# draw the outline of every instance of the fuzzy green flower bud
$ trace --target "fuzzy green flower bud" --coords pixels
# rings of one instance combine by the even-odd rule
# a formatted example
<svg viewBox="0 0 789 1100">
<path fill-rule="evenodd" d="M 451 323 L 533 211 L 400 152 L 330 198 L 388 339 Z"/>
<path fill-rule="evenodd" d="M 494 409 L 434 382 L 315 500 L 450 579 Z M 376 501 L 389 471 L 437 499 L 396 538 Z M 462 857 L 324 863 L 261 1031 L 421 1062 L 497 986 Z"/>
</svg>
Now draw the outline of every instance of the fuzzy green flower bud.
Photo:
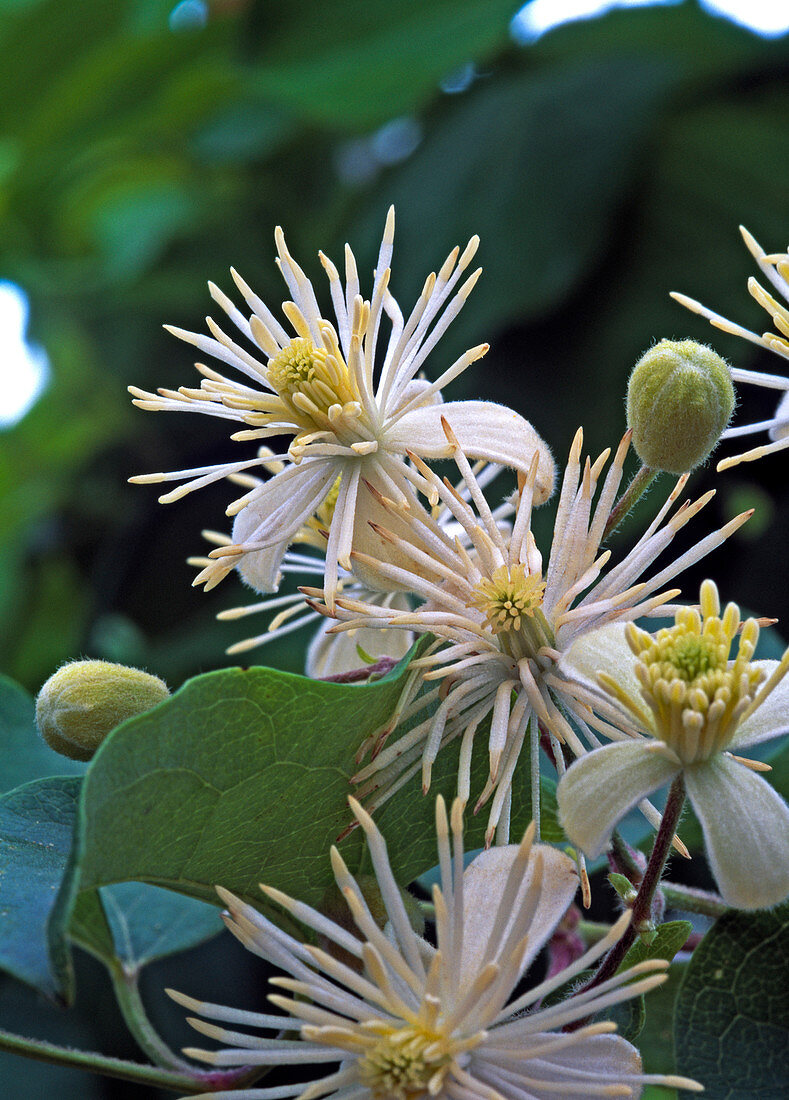
<svg viewBox="0 0 789 1100">
<path fill-rule="evenodd" d="M 644 466 L 681 475 L 704 462 L 716 445 L 730 418 L 735 404 L 734 391 L 726 362 L 710 348 L 690 340 L 678 341 L 662 340 L 647 351 L 635 366 L 629 380 L 627 399 L 627 422 L 633 433 L 633 445 Z"/>
<path fill-rule="evenodd" d="M 168 697 L 170 693 L 165 683 L 156 676 L 131 667 L 97 660 L 73 661 L 63 666 L 48 679 L 39 692 L 36 704 L 36 722 L 42 737 L 58 753 L 77 760 L 90 760 L 108 733 L 124 720 L 145 712 Z"/>
</svg>

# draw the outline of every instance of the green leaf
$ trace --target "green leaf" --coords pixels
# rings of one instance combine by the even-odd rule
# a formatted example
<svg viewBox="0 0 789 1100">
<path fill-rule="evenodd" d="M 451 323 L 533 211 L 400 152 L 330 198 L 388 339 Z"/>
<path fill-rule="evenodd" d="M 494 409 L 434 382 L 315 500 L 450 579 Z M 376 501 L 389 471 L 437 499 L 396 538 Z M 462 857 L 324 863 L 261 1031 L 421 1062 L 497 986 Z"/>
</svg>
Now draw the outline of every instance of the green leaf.
<svg viewBox="0 0 789 1100">
<path fill-rule="evenodd" d="M 260 668 L 209 673 L 189 682 L 162 706 L 119 727 L 104 743 L 89 768 L 82 809 L 81 888 L 134 879 L 166 886 L 214 903 L 214 884 L 221 883 L 248 900 L 259 902 L 258 882 L 263 879 L 307 901 L 318 902 L 331 877 L 327 849 L 351 818 L 347 803 L 355 752 L 361 741 L 389 718 L 402 688 L 403 662 L 394 673 L 371 685 L 332 684 Z M 343 848 L 357 862 L 362 839 L 356 832 Z"/>
<path fill-rule="evenodd" d="M 608 242 L 613 214 L 627 191 L 673 78 L 671 68 L 652 59 L 615 59 L 506 75 L 448 104 L 418 150 L 399 169 L 387 174 L 371 207 L 362 214 L 353 238 L 376 241 L 386 206 L 393 202 L 399 211 L 395 256 L 425 256 L 425 226 L 430 226 L 430 254 L 434 262 L 475 233 L 481 236 L 484 272 L 466 312 L 453 324 L 445 354 L 476 341 L 496 326 L 536 316 L 555 305 L 581 279 Z M 398 292 L 405 299 L 418 295 L 423 277 L 422 268 L 409 275 L 398 270 Z M 617 101 L 617 126 L 610 125 L 609 106 Z M 484 188 L 485 203 L 473 201 Z"/>
<path fill-rule="evenodd" d="M 116 959 L 121 961 L 127 974 L 138 972 L 151 962 L 196 946 L 220 932 L 224 926 L 215 906 L 173 892 L 137 882 L 129 882 L 80 893 L 70 927 L 70 933 L 74 941 L 110 966 Z M 102 904 L 95 905 L 99 896 Z"/>
<path fill-rule="evenodd" d="M 648 944 L 639 939 L 632 946 L 625 957 L 619 969 L 621 971 L 645 961 L 655 959 L 662 959 L 670 962 L 684 945 L 692 931 L 692 923 L 682 920 L 674 920 L 660 925 L 652 942 Z"/>
<path fill-rule="evenodd" d="M 773 910 L 746 913 L 731 911 L 722 916 L 694 952 L 680 990 L 675 1014 L 674 1037 L 678 1068 L 703 1083 L 707 1100 L 778 1100 L 786 1095 L 786 1083 L 789 1079 L 789 986 L 785 980 L 789 958 L 789 902 Z"/>
<path fill-rule="evenodd" d="M 387 720 L 401 691 L 406 658 L 388 677 L 367 686 L 326 683 L 267 669 L 230 670 L 197 677 L 155 710 L 120 726 L 99 749 L 86 779 L 81 815 L 82 847 L 79 872 L 81 889 L 132 879 L 161 885 L 207 901 L 216 901 L 214 886 L 219 883 L 257 906 L 265 904 L 257 886 L 262 880 L 311 904 L 319 904 L 332 879 L 328 848 L 352 819 L 347 804 L 358 744 Z M 438 754 L 430 796 L 421 798 L 416 776 L 377 815 L 388 842 L 393 871 L 404 884 L 435 864 L 435 794 L 455 795 L 458 743 Z M 515 780 L 512 833 L 522 832 L 531 817 L 527 782 Z M 552 783 L 544 781 L 544 838 L 563 840 L 556 821 Z M 358 829 L 342 842 L 342 850 L 351 867 L 359 867 L 363 841 Z M 482 847 L 487 815 L 468 815 L 468 848 Z M 483 788 L 487 764 L 485 745 L 480 745 L 472 776 L 477 790 Z"/>
<path fill-rule="evenodd" d="M 369 128 L 414 109 L 438 91 L 438 82 L 466 62 L 484 60 L 507 43 L 507 26 L 518 5 L 509 0 L 490 0 L 482 6 L 475 0 L 392 0 L 385 5 L 371 6 L 364 0 L 343 0 L 332 5 L 331 19 L 310 0 L 288 5 L 288 18 L 277 12 L 259 31 L 263 43 L 253 87 L 307 119 L 346 129 Z"/>
<path fill-rule="evenodd" d="M 86 765 L 66 758 L 54 752 L 42 739 L 35 724 L 35 706 L 27 692 L 7 677 L 0 676 L 0 742 L 2 746 L 2 770 L 0 774 L 0 793 L 12 790 L 35 779 L 53 775 L 80 775 L 84 773 Z"/>
<path fill-rule="evenodd" d="M 48 943 L 48 926 L 71 847 L 77 802 L 81 780 L 76 777 L 55 777 L 38 780 L 5 794 L 0 800 L 0 864 L 4 870 L 0 878 L 0 911 L 3 917 L 0 941 L 0 968 L 52 997 L 68 984 L 68 964 L 64 953 Z"/>
<path fill-rule="evenodd" d="M 692 929 L 692 923 L 685 921 L 671 921 L 663 924 L 658 928 L 654 940 L 648 944 L 639 939 L 633 944 L 619 968 L 619 973 L 649 959 L 663 959 L 670 962 L 685 943 Z M 619 1033 L 630 1042 L 634 1042 L 643 1030 L 648 1016 L 645 996 L 641 995 L 615 1006 L 607 1016 L 618 1024 Z"/>
</svg>

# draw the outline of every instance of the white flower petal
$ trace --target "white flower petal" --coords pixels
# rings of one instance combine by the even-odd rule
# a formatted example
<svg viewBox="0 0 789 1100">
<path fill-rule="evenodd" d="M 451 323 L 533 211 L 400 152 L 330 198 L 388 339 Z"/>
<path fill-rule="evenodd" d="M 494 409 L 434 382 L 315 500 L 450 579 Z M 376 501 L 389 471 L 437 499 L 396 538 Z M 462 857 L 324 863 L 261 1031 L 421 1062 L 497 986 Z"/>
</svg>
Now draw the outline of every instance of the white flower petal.
<svg viewBox="0 0 789 1100">
<path fill-rule="evenodd" d="M 365 662 L 359 655 L 358 648 L 377 660 L 387 656 L 398 660 L 408 652 L 413 640 L 411 632 L 400 629 L 378 629 L 362 627 L 355 631 L 349 631 L 334 635 L 327 634 L 326 630 L 332 624 L 322 621 L 308 648 L 305 672 L 310 678 L 328 678 L 360 668 Z M 391 602 L 396 609 L 407 610 L 407 601 L 401 596 L 398 603 Z"/>
<path fill-rule="evenodd" d="M 613 623 L 581 635 L 571 644 L 561 658 L 558 670 L 571 679 L 578 680 L 592 691 L 610 698 L 609 694 L 602 689 L 597 678 L 597 672 L 603 672 L 610 676 L 625 693 L 640 701 L 640 685 L 634 671 L 635 657 L 625 637 L 625 623 Z"/>
<path fill-rule="evenodd" d="M 728 904 L 741 909 L 756 909 L 776 905 L 789 895 L 789 807 L 765 779 L 728 757 L 718 756 L 685 771 L 688 795 L 703 828 L 708 859 L 721 894 Z"/>
<path fill-rule="evenodd" d="M 557 794 L 560 821 L 571 843 L 593 858 L 601 854 L 617 822 L 640 801 L 672 780 L 680 769 L 662 753 L 654 751 L 655 743 L 640 742 L 616 742 L 595 750 L 574 762 L 559 783 Z"/>
<path fill-rule="evenodd" d="M 329 462 L 305 462 L 299 466 L 288 467 L 276 475 L 258 490 L 254 499 L 239 512 L 234 521 L 232 536 L 234 544 L 271 540 L 270 545 L 260 550 L 252 551 L 240 557 L 237 570 L 245 582 L 259 592 L 273 591 L 277 583 L 277 572 L 283 556 L 292 538 L 302 525 L 319 507 L 336 478 L 336 464 Z"/>
<path fill-rule="evenodd" d="M 440 390 L 436 391 L 427 379 L 413 379 L 404 388 L 398 407 L 394 411 L 395 415 L 400 408 L 404 408 L 424 393 L 423 405 L 442 405 L 443 398 Z"/>
<path fill-rule="evenodd" d="M 487 948 L 492 930 L 500 920 L 499 908 L 509 873 L 519 851 L 519 845 L 496 846 L 480 853 L 465 870 L 463 878 L 463 947 L 460 984 L 461 988 L 475 976 L 491 958 Z M 527 870 L 505 921 L 502 937 L 507 935 L 534 881 L 535 873 L 535 855 L 542 854 L 542 891 L 529 929 L 530 943 L 521 968 L 523 974 L 549 938 L 570 904 L 579 884 L 574 862 L 556 849 L 541 844 L 533 846 Z"/>
<path fill-rule="evenodd" d="M 509 1058 L 492 1051 L 484 1057 L 473 1057 L 472 1067 L 480 1078 L 500 1087 L 507 1082 L 511 1088 L 517 1082 L 528 1089 L 526 1095 L 535 1100 L 555 1100 L 562 1094 L 557 1091 L 556 1085 L 601 1084 L 605 1082 L 621 1083 L 633 1078 L 633 1097 L 640 1095 L 641 1058 L 638 1050 L 620 1036 L 612 1034 L 581 1036 L 572 1046 L 562 1046 L 557 1052 L 554 1060 L 548 1055 L 526 1061 L 516 1056 Z M 527 1037 L 526 1044 L 538 1046 L 551 1041 L 552 1033 L 536 1033 Z M 535 1082 L 543 1082 L 549 1087 L 543 1089 Z M 561 1035 L 555 1035 L 557 1043 L 561 1042 Z"/>
<path fill-rule="evenodd" d="M 738 728 L 729 748 L 736 750 L 760 743 L 789 732 L 789 676 L 785 676 L 756 709 Z M 778 661 L 770 660 L 752 661 L 752 667 L 759 667 L 765 669 L 768 678 L 778 665 Z"/>
<path fill-rule="evenodd" d="M 452 457 L 452 451 L 441 424 L 441 419 L 445 418 L 455 434 L 465 455 L 528 472 L 535 452 L 539 452 L 540 462 L 535 492 L 535 503 L 542 503 L 551 495 L 554 485 L 555 467 L 548 447 L 529 423 L 517 413 L 506 407 L 485 401 L 463 401 L 418 407 L 405 414 L 387 432 L 388 450 L 404 454 L 409 450 L 428 460 Z"/>
</svg>

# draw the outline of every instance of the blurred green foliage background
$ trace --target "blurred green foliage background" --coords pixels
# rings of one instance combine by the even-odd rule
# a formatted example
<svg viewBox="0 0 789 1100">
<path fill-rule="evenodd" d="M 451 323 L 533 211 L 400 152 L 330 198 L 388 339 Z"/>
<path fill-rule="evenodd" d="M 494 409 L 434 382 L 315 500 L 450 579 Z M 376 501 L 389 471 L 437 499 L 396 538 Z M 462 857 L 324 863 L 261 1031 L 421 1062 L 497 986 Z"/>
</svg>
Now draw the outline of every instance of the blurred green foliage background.
<svg viewBox="0 0 789 1100">
<path fill-rule="evenodd" d="M 595 450 L 615 442 L 624 427 L 622 398 L 629 368 L 650 341 L 665 336 L 702 338 L 743 366 L 755 359 L 750 346 L 716 333 L 667 298 L 677 288 L 754 327 L 765 321 L 744 291 L 751 264 L 736 230 L 742 220 L 771 251 L 786 243 L 789 171 L 789 48 L 703 14 L 693 4 L 627 11 L 559 28 L 529 46 L 516 46 L 508 32 L 512 0 L 414 0 L 269 3 L 220 0 L 209 7 L 147 0 L 17 0 L 3 5 L 0 35 L 4 63 L 0 77 L 0 276 L 21 285 L 31 301 L 30 335 L 49 355 L 53 378 L 44 396 L 20 423 L 0 435 L 0 616 L 0 668 L 34 690 L 64 658 L 82 655 L 142 663 L 175 684 L 191 673 L 224 664 L 223 649 L 243 635 L 240 624 L 214 623 L 213 612 L 244 598 L 234 577 L 208 598 L 192 588 L 186 555 L 200 552 L 202 527 L 223 527 L 228 487 L 213 487 L 166 508 L 156 505 L 156 488 L 127 486 L 130 473 L 183 468 L 242 455 L 219 422 L 131 409 L 124 387 L 193 384 L 190 351 L 162 331 L 162 322 L 203 330 L 209 277 L 228 289 L 231 263 L 275 309 L 285 289 L 273 264 L 273 227 L 284 225 L 291 250 L 322 286 L 318 247 L 337 257 L 347 239 L 370 274 L 387 205 L 395 201 L 399 213 L 392 288 L 406 307 L 452 246 L 479 232 L 484 275 L 466 309 L 434 356 L 435 372 L 471 343 L 490 341 L 490 355 L 453 386 L 452 397 L 480 394 L 510 403 L 529 417 L 563 457 L 579 422 Z M 775 558 L 773 510 L 784 498 L 779 458 L 719 478 L 718 516 L 734 514 L 759 482 L 761 538 L 733 546 L 715 561 L 741 602 L 772 615 L 758 576 Z M 298 642 L 273 660 L 299 668 Z"/>
<path fill-rule="evenodd" d="M 210 278 L 229 291 L 231 263 L 275 310 L 285 289 L 273 263 L 273 226 L 283 225 L 291 251 L 323 288 L 317 249 L 337 258 L 347 239 L 369 278 L 388 204 L 398 207 L 392 289 L 405 309 L 452 246 L 479 232 L 484 277 L 433 358 L 431 373 L 439 372 L 465 347 L 487 339 L 492 351 L 450 390 L 451 397 L 483 396 L 511 404 L 534 422 L 562 459 L 580 422 L 592 451 L 616 442 L 624 428 L 623 394 L 631 365 L 653 340 L 668 336 L 706 340 L 738 365 L 777 371 L 780 362 L 716 331 L 668 299 L 674 288 L 761 332 L 766 320 L 744 288 L 753 266 L 736 229 L 742 221 L 771 252 L 789 240 L 789 40 L 767 40 L 701 12 L 694 4 L 624 11 L 558 28 L 530 45 L 516 44 L 509 32 L 514 0 L 288 0 L 188 0 L 8 0 L 0 4 L 0 275 L 23 288 L 31 303 L 30 338 L 44 348 L 51 363 L 51 383 L 30 413 L 0 435 L 0 669 L 34 691 L 64 658 L 91 656 L 143 665 L 176 686 L 191 674 L 231 663 L 222 650 L 245 634 L 240 624 L 214 622 L 215 611 L 244 601 L 242 586 L 232 577 L 207 597 L 192 587 L 187 555 L 202 552 L 200 530 L 224 527 L 228 488 L 218 485 L 165 508 L 156 504 L 156 488 L 126 485 L 130 474 L 195 466 L 244 455 L 218 420 L 141 413 L 130 405 L 125 385 L 177 387 L 195 381 L 190 351 L 161 330 L 163 321 L 202 331 Z M 702 532 L 752 503 L 760 508 L 754 521 L 708 564 L 725 596 L 765 615 L 789 614 L 781 523 L 789 503 L 781 456 L 715 478 L 710 467 L 693 478 L 696 495 L 714 483 L 719 491 Z M 250 659 L 300 670 L 302 641 L 293 638 Z M 754 419 L 773 411 L 770 395 L 744 393 L 742 412 Z M 95 1095 L 138 1095 L 117 1084 Z"/>
</svg>

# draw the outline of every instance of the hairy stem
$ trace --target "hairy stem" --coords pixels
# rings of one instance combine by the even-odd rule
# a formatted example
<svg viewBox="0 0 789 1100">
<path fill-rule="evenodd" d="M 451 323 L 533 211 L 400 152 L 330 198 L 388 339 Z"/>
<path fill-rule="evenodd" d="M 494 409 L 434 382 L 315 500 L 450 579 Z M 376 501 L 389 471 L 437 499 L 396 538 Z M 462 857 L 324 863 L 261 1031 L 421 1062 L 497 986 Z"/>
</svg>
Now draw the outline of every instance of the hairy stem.
<svg viewBox="0 0 789 1100">
<path fill-rule="evenodd" d="M 661 885 L 661 889 L 668 907 L 686 912 L 699 914 L 714 918 L 722 916 L 729 908 L 720 896 L 714 893 L 670 882 L 664 881 Z"/>
<path fill-rule="evenodd" d="M 160 1067 L 147 1065 L 60 1046 L 45 1041 L 19 1036 L 0 1029 L 0 1049 L 34 1060 L 56 1065 L 83 1070 L 115 1078 L 158 1087 L 183 1094 L 194 1094 L 216 1091 L 245 1083 L 249 1078 L 249 1067 L 243 1067 L 238 1070 L 207 1073 L 192 1069 L 189 1073 L 172 1071 Z"/>
<path fill-rule="evenodd" d="M 613 532 L 622 520 L 626 517 L 660 471 L 642 465 L 618 500 L 614 505 L 609 515 L 601 539 L 602 543 Z"/>
<path fill-rule="evenodd" d="M 151 1024 L 140 997 L 136 972 L 129 972 L 119 963 L 108 967 L 116 999 L 126 1024 L 140 1047 L 156 1066 L 179 1073 L 193 1073 L 193 1068 L 188 1062 L 172 1051 L 158 1034 Z"/>
<path fill-rule="evenodd" d="M 671 849 L 673 837 L 683 809 L 685 798 L 684 776 L 680 774 L 674 781 L 670 789 L 660 826 L 635 899 L 632 908 L 632 918 L 622 937 L 609 951 L 597 972 L 581 991 L 586 991 L 603 983 L 615 975 L 630 948 L 636 940 L 640 927 L 651 918 L 653 899 Z M 568 1026 L 567 1030 L 575 1030 L 585 1024 L 587 1020 L 579 1020 Z"/>
</svg>

